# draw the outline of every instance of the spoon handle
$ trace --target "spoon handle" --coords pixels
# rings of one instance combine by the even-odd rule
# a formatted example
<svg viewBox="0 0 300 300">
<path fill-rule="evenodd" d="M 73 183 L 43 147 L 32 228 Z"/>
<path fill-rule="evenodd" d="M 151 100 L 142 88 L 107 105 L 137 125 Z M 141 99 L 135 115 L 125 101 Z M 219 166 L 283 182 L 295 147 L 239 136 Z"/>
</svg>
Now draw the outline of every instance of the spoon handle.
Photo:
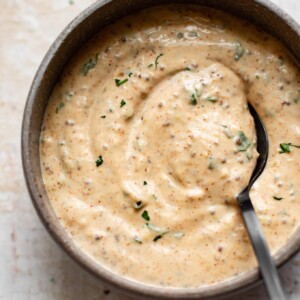
<svg viewBox="0 0 300 300">
<path fill-rule="evenodd" d="M 248 193 L 243 195 L 243 196 L 238 199 L 241 208 L 244 221 L 256 255 L 256 257 L 259 263 L 260 271 L 264 280 L 268 293 L 270 300 L 285 300 L 286 297 L 282 288 L 281 284 L 276 267 L 272 258 L 261 227 L 256 214 Z"/>
</svg>

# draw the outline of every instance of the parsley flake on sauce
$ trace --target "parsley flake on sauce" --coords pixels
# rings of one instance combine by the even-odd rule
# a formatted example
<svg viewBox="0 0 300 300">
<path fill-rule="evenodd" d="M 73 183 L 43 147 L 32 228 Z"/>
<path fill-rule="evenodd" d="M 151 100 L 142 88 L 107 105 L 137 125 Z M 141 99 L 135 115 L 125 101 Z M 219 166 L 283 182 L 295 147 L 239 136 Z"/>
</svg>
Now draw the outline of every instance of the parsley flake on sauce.
<svg viewBox="0 0 300 300">
<path fill-rule="evenodd" d="M 104 119 L 107 117 L 104 115 L 102 115 L 101 118 Z"/>
<path fill-rule="evenodd" d="M 283 199 L 283 197 L 273 196 L 273 199 L 279 201 Z"/>
<path fill-rule="evenodd" d="M 185 234 L 181 232 L 175 232 L 173 235 L 174 237 L 179 239 L 185 236 Z"/>
<path fill-rule="evenodd" d="M 96 166 L 98 167 L 102 165 L 104 161 L 103 160 L 102 156 L 99 156 L 97 160 L 95 162 Z"/>
<path fill-rule="evenodd" d="M 136 201 L 134 205 L 134 208 L 138 210 L 142 208 L 144 205 L 145 204 L 141 201 Z"/>
<path fill-rule="evenodd" d="M 158 61 L 161 56 L 163 56 L 162 52 L 161 54 L 158 55 L 155 60 L 155 70 L 156 70 L 159 63 Z"/>
<path fill-rule="evenodd" d="M 158 235 L 152 240 L 155 242 L 163 237 L 161 236 L 163 235 Z"/>
<path fill-rule="evenodd" d="M 241 43 L 238 41 L 235 46 L 235 53 L 234 57 L 237 62 L 243 55 L 245 51 Z"/>
<path fill-rule="evenodd" d="M 150 218 L 147 210 L 144 210 L 143 214 L 142 212 L 142 219 L 143 217 L 146 221 L 150 221 Z"/>
<path fill-rule="evenodd" d="M 122 99 L 120 103 L 120 108 L 122 108 L 125 104 L 126 106 L 126 103 L 124 99 Z"/>
<path fill-rule="evenodd" d="M 251 143 L 245 135 L 243 131 L 239 131 L 238 133 L 239 139 L 238 151 L 241 152 L 243 152 L 247 150 L 251 144 Z"/>
<path fill-rule="evenodd" d="M 123 80 L 119 79 L 115 79 L 116 86 L 118 86 L 118 87 L 122 85 L 128 81 L 128 78 L 127 78 Z"/>
<path fill-rule="evenodd" d="M 293 147 L 300 148 L 300 146 L 299 145 L 295 145 L 291 143 L 282 143 L 280 144 L 280 148 L 279 152 L 280 154 L 285 153 L 290 153 L 291 151 L 290 147 Z"/>
<path fill-rule="evenodd" d="M 139 244 L 142 244 L 142 240 L 138 237 L 134 237 L 133 240 Z"/>
<path fill-rule="evenodd" d="M 207 101 L 214 102 L 218 101 L 218 98 L 214 96 L 208 96 L 206 99 Z"/>
<path fill-rule="evenodd" d="M 158 233 L 162 235 L 163 234 L 165 234 L 169 232 L 165 230 L 164 230 L 161 228 L 154 225 L 150 223 L 146 223 L 146 225 L 148 229 Z"/>
<path fill-rule="evenodd" d="M 87 75 L 91 69 L 94 69 L 98 62 L 98 56 L 100 55 L 96 54 L 97 55 L 93 58 L 90 58 L 83 66 L 81 69 L 81 71 L 82 75 L 87 76 Z"/>
<path fill-rule="evenodd" d="M 197 101 L 195 93 L 193 93 L 191 97 L 190 102 L 192 105 L 197 105 L 198 102 Z"/>
<path fill-rule="evenodd" d="M 144 186 L 147 185 L 147 181 L 144 181 L 143 184 Z"/>
<path fill-rule="evenodd" d="M 211 170 L 215 169 L 216 167 L 216 165 L 215 160 L 213 156 L 210 156 L 209 160 L 209 164 L 208 168 Z"/>
<path fill-rule="evenodd" d="M 58 113 L 65 105 L 63 102 L 59 104 L 56 108 L 55 112 Z"/>
</svg>

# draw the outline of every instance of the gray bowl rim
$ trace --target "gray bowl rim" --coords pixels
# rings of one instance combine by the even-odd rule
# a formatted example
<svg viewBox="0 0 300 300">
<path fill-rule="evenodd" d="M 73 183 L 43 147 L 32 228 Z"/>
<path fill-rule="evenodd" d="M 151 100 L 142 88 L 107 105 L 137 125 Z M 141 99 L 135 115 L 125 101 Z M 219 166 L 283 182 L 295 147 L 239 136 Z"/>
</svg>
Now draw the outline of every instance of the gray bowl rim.
<svg viewBox="0 0 300 300">
<path fill-rule="evenodd" d="M 180 299 L 221 298 L 226 297 L 250 288 L 262 282 L 257 268 L 246 273 L 219 283 L 198 288 L 168 288 L 153 286 L 135 281 L 117 274 L 102 265 L 98 263 L 80 249 L 72 240 L 57 218 L 54 212 L 49 209 L 44 203 L 49 199 L 43 199 L 35 181 L 33 168 L 30 156 L 30 123 L 32 116 L 32 108 L 36 103 L 37 92 L 49 65 L 51 61 L 66 38 L 71 32 L 96 11 L 115 0 L 98 0 L 83 11 L 65 27 L 53 43 L 43 59 L 32 82 L 24 110 L 21 137 L 22 164 L 27 187 L 34 206 L 44 226 L 52 237 L 65 252 L 87 271 L 98 278 L 105 284 L 112 288 L 117 290 L 122 293 L 136 297 L 156 299 Z M 300 249 L 300 230 L 297 231 L 290 240 L 273 256 L 277 267 L 280 267 L 297 253 Z M 280 18 L 282 22 L 288 25 L 295 34 L 300 38 L 300 26 L 284 11 L 268 0 L 250 0 L 258 5 L 265 8 L 275 15 Z M 188 0 L 187 3 L 193 4 L 193 0 Z M 173 0 L 174 3 L 179 1 Z"/>
</svg>

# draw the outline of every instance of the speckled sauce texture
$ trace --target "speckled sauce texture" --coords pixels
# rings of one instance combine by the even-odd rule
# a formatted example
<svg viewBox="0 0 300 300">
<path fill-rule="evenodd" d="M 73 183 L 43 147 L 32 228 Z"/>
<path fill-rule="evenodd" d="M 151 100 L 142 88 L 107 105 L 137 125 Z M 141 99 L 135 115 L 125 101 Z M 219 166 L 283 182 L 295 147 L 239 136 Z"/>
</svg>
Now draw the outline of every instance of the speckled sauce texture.
<svg viewBox="0 0 300 300">
<path fill-rule="evenodd" d="M 181 287 L 198 287 L 222 281 L 255 268 L 256 263 L 235 197 L 248 183 L 256 162 L 256 136 L 253 120 L 247 108 L 247 101 L 251 102 L 262 118 L 267 128 L 270 140 L 270 155 L 266 169 L 252 189 L 251 196 L 273 254 L 285 244 L 299 226 L 300 123 L 299 73 L 283 46 L 273 38 L 249 24 L 224 13 L 196 6 L 172 6 L 148 9 L 110 25 L 91 40 L 70 62 L 53 92 L 45 116 L 41 140 L 41 165 L 45 186 L 54 209 L 63 225 L 78 245 L 97 262 L 116 272 L 132 279 L 153 285 Z"/>
</svg>

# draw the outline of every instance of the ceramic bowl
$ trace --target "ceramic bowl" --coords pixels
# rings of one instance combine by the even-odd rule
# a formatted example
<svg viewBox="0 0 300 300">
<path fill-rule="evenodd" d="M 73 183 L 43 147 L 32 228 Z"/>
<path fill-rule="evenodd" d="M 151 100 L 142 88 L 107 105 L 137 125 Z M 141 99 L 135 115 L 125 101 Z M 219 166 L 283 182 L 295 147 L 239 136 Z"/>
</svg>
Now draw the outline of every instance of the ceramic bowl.
<svg viewBox="0 0 300 300">
<path fill-rule="evenodd" d="M 224 282 L 199 288 L 169 288 L 155 287 L 136 282 L 118 275 L 98 264 L 77 246 L 61 225 L 52 208 L 46 193 L 41 174 L 39 151 L 39 140 L 44 114 L 50 94 L 65 66 L 74 53 L 97 32 L 103 27 L 124 16 L 150 6 L 179 2 L 210 6 L 233 14 L 249 20 L 264 30 L 277 37 L 288 49 L 294 57 L 296 62 L 300 62 L 300 28 L 291 18 L 276 6 L 267 1 L 261 0 L 221 0 L 183 0 L 179 1 L 173 0 L 108 0 L 104 1 L 98 1 L 84 11 L 65 28 L 52 45 L 42 62 L 33 81 L 24 112 L 22 132 L 22 155 L 24 172 L 28 188 L 35 208 L 47 230 L 57 242 L 74 260 L 109 286 L 119 291 L 137 298 L 162 299 L 204 299 L 228 296 L 247 288 L 251 288 L 261 280 L 257 269 L 251 271 Z M 300 228 L 275 255 L 274 258 L 277 266 L 281 266 L 300 249 Z"/>
</svg>

